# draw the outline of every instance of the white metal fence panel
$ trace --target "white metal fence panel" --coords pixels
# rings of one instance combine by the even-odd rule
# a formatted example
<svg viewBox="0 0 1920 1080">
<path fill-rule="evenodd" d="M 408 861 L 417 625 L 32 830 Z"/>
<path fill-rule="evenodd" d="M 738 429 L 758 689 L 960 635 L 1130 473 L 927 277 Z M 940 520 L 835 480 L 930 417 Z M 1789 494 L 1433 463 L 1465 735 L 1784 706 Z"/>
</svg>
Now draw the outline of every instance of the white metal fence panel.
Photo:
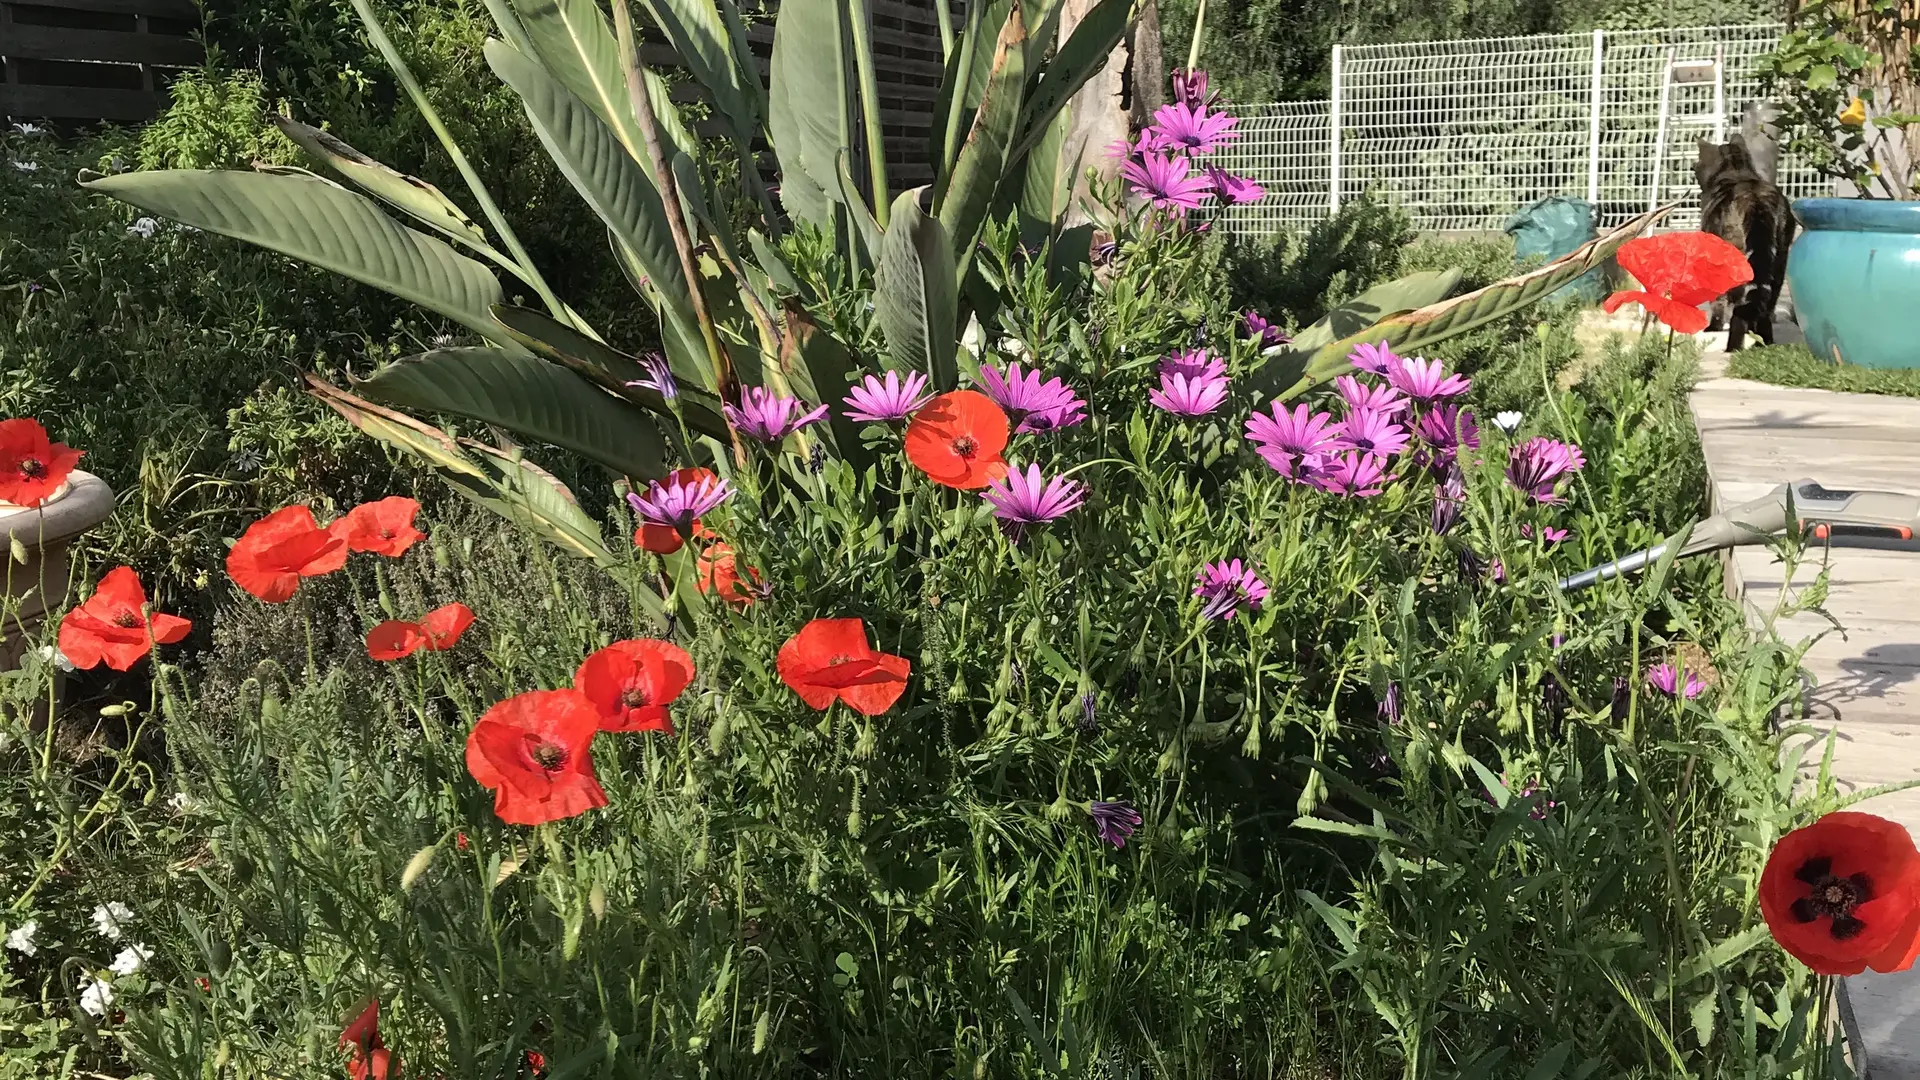
<svg viewBox="0 0 1920 1080">
<path fill-rule="evenodd" d="M 1695 227 L 1698 193 L 1691 173 L 1698 139 L 1737 130 L 1743 103 L 1761 96 L 1753 61 L 1777 43 L 1782 27 L 1762 24 L 1345 47 L 1335 50 L 1335 100 L 1248 106 L 1238 109 L 1246 135 L 1224 152 L 1222 166 L 1253 177 L 1269 189 L 1266 200 L 1224 212 L 1222 227 L 1255 234 L 1313 222 L 1362 190 L 1375 189 L 1408 210 L 1424 231 L 1494 231 L 1516 210 L 1540 196 L 1579 195 L 1596 203 L 1602 228 L 1623 223 L 1657 201 L 1682 201 L 1667 227 Z M 1665 142 L 1659 134 L 1661 86 L 1668 61 L 1719 61 L 1721 80 L 1670 85 Z M 1822 194 L 1828 184 L 1812 169 L 1783 158 L 1777 180 L 1790 199 Z"/>
</svg>

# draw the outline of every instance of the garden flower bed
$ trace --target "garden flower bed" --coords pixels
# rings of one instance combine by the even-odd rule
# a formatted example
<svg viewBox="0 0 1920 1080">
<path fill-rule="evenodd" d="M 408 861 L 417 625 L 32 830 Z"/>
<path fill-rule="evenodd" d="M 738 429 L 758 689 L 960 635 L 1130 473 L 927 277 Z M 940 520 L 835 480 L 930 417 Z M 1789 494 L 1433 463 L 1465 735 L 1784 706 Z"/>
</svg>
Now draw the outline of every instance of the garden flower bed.
<svg viewBox="0 0 1920 1080">
<path fill-rule="evenodd" d="M 1780 839 L 1838 806 L 1829 785 L 1794 791 L 1775 720 L 1798 692 L 1794 648 L 1750 635 L 1703 563 L 1564 594 L 1559 577 L 1683 531 L 1700 505 L 1698 456 L 1683 405 L 1691 345 L 1614 342 L 1572 389 L 1559 389 L 1525 311 L 1626 239 L 1616 235 L 1544 270 L 1450 300 L 1458 275 L 1424 274 L 1380 286 L 1292 334 L 1221 290 L 1200 196 L 1255 197 L 1206 158 L 1236 125 L 1199 76 L 1181 74 L 1177 102 L 1123 151 L 1131 195 L 1094 191 L 1099 230 L 993 213 L 976 147 L 1020 145 L 987 98 L 946 169 L 945 195 L 834 209 L 791 142 L 780 144 L 792 228 L 733 234 L 699 170 L 667 165 L 650 106 L 602 119 L 547 71 L 571 72 L 529 37 L 487 55 L 567 167 L 613 147 L 619 170 L 568 174 L 612 228 L 662 326 L 662 354 L 621 353 L 555 300 L 547 312 L 436 290 L 481 263 L 384 215 L 370 199 L 287 173 L 114 175 L 94 188 L 336 268 L 425 304 L 459 336 L 345 389 L 316 379 L 312 391 L 354 426 L 423 464 L 421 487 L 266 506 L 205 574 L 221 603 L 198 627 L 149 600 L 135 567 L 98 567 L 98 587 L 1 686 L 7 961 L 0 1063 L 119 1076 L 1391 1076 L 1842 1075 L 1819 975 L 1906 963 L 1920 934 L 1920 856 L 1845 815 Z M 438 283 L 384 279 L 342 249 L 300 250 L 274 199 L 326 206 L 450 270 Z M 1012 66 L 1019 7 L 984 32 L 981 78 L 1038 95 L 1080 50 L 1063 46 L 1042 73 Z M 123 698 L 28 722 L 62 660 Z M 1486 369 L 1464 372 L 1416 355 L 1452 329 L 1503 329 Z M 621 477 L 599 507 L 534 461 L 585 471 L 584 458 Z M 288 134 L 370 191 L 387 182 L 298 124 Z M 1532 386 L 1539 392 L 1489 417 L 1483 381 Z M 829 7 L 788 0 L 779 33 L 790 36 Z M 543 294 L 537 270 L 490 247 L 489 260 Z"/>
</svg>

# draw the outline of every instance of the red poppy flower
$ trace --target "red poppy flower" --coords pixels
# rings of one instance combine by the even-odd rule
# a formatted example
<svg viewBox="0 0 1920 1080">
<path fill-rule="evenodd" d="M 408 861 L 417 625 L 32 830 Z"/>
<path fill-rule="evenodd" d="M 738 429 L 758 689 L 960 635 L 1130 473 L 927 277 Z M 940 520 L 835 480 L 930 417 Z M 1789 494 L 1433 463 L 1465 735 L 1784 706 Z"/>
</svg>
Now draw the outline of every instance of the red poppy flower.
<svg viewBox="0 0 1920 1080">
<path fill-rule="evenodd" d="M 1717 236 L 1702 232 L 1677 232 L 1635 239 L 1623 245 L 1616 254 L 1619 262 L 1646 291 L 1619 291 L 1608 297 L 1603 306 L 1609 314 L 1628 302 L 1636 302 L 1676 332 L 1692 334 L 1704 330 L 1710 321 L 1700 307 L 1753 280 L 1753 269 L 1739 249 Z"/>
<path fill-rule="evenodd" d="M 636 547 L 661 555 L 670 555 L 681 549 L 685 541 L 679 531 L 672 526 L 642 521 L 634 533 L 634 543 Z M 662 483 L 670 486 L 676 482 L 684 489 L 695 489 L 704 481 L 715 481 L 719 477 L 712 471 L 701 466 L 675 470 Z M 697 518 L 692 527 L 697 536 L 702 529 Z"/>
<path fill-rule="evenodd" d="M 573 686 L 590 700 L 600 715 L 600 730 L 612 732 L 657 731 L 671 734 L 674 730 L 667 706 L 689 685 L 695 669 L 688 652 L 669 642 L 651 639 L 636 639 L 617 642 L 590 655 L 577 669 Z"/>
<path fill-rule="evenodd" d="M 343 540 L 351 551 L 368 552 L 397 558 L 426 535 L 412 525 L 420 507 L 417 501 L 408 497 L 394 496 L 357 506 L 329 526 L 329 531 Z"/>
<path fill-rule="evenodd" d="M 1006 465 L 1001 456 L 1009 440 L 1009 421 L 1004 411 L 983 393 L 960 389 L 936 397 L 914 415 L 905 434 L 905 450 L 910 461 L 940 485 L 968 490 L 979 489 L 1006 475 Z"/>
<path fill-rule="evenodd" d="M 58 629 L 58 648 L 77 668 L 92 669 L 104 662 L 115 671 L 127 671 L 158 644 L 172 644 L 184 638 L 192 626 L 189 620 L 177 616 L 146 613 L 147 597 L 135 571 L 123 565 L 105 575 L 90 598 L 65 614 Z"/>
<path fill-rule="evenodd" d="M 411 655 L 425 643 L 426 635 L 419 624 L 400 620 L 389 620 L 381 623 L 367 633 L 365 643 L 369 657 L 377 661 L 386 662 L 396 661 Z"/>
<path fill-rule="evenodd" d="M 84 452 L 51 441 L 42 425 L 29 417 L 0 421 L 0 502 L 27 507 L 38 507 L 66 481 Z"/>
<path fill-rule="evenodd" d="M 696 564 L 696 588 L 700 593 L 714 595 L 729 604 L 741 607 L 751 604 L 757 599 L 753 586 L 759 579 L 758 569 L 748 568 L 744 576 L 739 572 L 734 551 L 728 543 L 713 539 L 703 547 Z"/>
<path fill-rule="evenodd" d="M 1821 975 L 1853 975 L 1869 967 L 1884 973 L 1908 970 L 1920 952 L 1920 852 L 1905 827 L 1877 816 L 1855 812 L 1835 812 L 1782 838 L 1770 855 L 1758 887 L 1761 911 L 1774 937 L 1788 953 Z"/>
<path fill-rule="evenodd" d="M 548 1064 L 543 1054 L 534 1050 L 525 1050 L 525 1057 L 527 1068 L 530 1074 L 536 1077 L 544 1075 Z"/>
<path fill-rule="evenodd" d="M 442 651 L 453 648 L 475 620 L 474 614 L 465 604 L 453 602 L 436 609 L 423 617 L 418 625 L 426 637 L 423 647 L 430 651 Z"/>
<path fill-rule="evenodd" d="M 470 841 L 467 835 L 464 831 L 457 831 L 455 839 L 457 850 L 464 851 L 468 850 L 470 846 Z"/>
<path fill-rule="evenodd" d="M 349 1049 L 348 1074 L 355 1080 L 397 1080 L 399 1073 L 391 1054 L 382 1041 L 378 1029 L 378 1000 L 373 998 L 343 1030 L 339 1042 L 340 1047 Z"/>
<path fill-rule="evenodd" d="M 783 645 L 776 659 L 780 679 L 814 709 L 827 709 L 836 699 L 867 716 L 877 715 L 889 709 L 903 695 L 912 664 L 906 658 L 878 652 L 869 645 L 863 620 L 857 619 L 814 619 Z"/>
<path fill-rule="evenodd" d="M 590 750 L 601 717 L 591 700 L 578 691 L 570 689 L 523 693 L 495 704 L 475 724 L 466 745 L 466 764 L 475 781 L 496 792 L 495 812 L 507 824 L 534 825 L 569 818 L 608 804 L 595 775 Z"/>
<path fill-rule="evenodd" d="M 349 552 L 345 539 L 317 526 L 310 509 L 304 505 L 286 506 L 253 523 L 228 554 L 226 565 L 230 577 L 243 589 L 269 604 L 283 602 L 293 597 L 301 578 L 319 576 L 342 568 Z"/>
</svg>

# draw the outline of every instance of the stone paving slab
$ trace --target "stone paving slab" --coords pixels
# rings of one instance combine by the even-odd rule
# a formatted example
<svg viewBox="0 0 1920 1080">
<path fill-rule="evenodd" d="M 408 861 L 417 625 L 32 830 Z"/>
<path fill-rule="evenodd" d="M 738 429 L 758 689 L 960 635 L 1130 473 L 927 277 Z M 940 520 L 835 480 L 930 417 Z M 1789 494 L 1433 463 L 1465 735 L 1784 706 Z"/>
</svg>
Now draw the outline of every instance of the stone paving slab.
<svg viewBox="0 0 1920 1080">
<path fill-rule="evenodd" d="M 1796 589 L 1812 582 L 1824 564 L 1830 571 L 1830 591 L 1824 607 L 1845 629 L 1844 635 L 1814 613 L 1795 615 L 1776 624 L 1789 642 L 1819 636 L 1802 661 L 1812 684 L 1809 722 L 1819 730 L 1836 732 L 1833 771 L 1843 792 L 1920 778 L 1920 544 L 1908 550 L 1853 548 L 1810 549 L 1793 577 Z M 1811 477 L 1829 488 L 1868 488 L 1920 494 L 1920 399 L 1777 387 L 1725 377 L 1725 354 L 1709 352 L 1691 402 L 1709 472 L 1716 510 L 1753 500 L 1781 482 Z M 1866 974 L 1845 980 L 1866 1053 L 1866 1080 L 1920 1080 L 1920 970 L 1893 975 Z M 1773 610 L 1786 583 L 1784 568 L 1767 548 L 1738 548 L 1728 557 L 1729 583 L 1757 621 Z M 1920 789 L 1869 799 L 1859 808 L 1900 822 L 1920 837 Z"/>
</svg>

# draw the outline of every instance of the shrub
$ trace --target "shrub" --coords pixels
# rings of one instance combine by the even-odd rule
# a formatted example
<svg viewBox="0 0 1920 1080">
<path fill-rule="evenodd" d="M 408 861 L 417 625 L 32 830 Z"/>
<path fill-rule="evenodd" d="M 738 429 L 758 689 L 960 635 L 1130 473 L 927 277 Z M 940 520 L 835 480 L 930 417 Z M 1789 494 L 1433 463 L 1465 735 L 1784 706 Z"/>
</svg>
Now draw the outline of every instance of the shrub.
<svg viewBox="0 0 1920 1080">
<path fill-rule="evenodd" d="M 1223 241 L 1221 255 L 1230 289 L 1250 307 L 1280 325 L 1305 326 L 1320 318 L 1332 306 L 1407 272 L 1405 249 L 1416 239 L 1409 216 L 1372 190 L 1344 204 L 1336 214 L 1300 232 L 1282 230 L 1266 237 L 1227 236 Z"/>
<path fill-rule="evenodd" d="M 259 76 L 250 72 L 225 73 L 211 67 L 182 73 L 169 84 L 170 105 L 159 117 L 139 131 L 137 161 L 141 169 L 177 168 L 202 169 L 246 167 L 253 163 L 288 164 L 296 157 L 296 147 L 264 118 L 273 110 Z"/>
</svg>

